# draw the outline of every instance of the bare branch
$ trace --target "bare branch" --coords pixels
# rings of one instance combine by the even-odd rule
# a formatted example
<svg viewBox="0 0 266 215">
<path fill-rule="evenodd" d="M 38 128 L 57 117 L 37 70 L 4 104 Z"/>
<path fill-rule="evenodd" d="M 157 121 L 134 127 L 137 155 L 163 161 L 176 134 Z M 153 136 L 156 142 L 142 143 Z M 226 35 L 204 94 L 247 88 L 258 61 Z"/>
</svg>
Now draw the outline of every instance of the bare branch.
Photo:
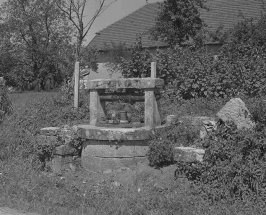
<svg viewBox="0 0 266 215">
<path fill-rule="evenodd" d="M 85 30 L 84 37 L 86 36 L 88 32 L 91 28 L 91 27 L 98 16 L 99 16 L 112 4 L 118 0 L 113 0 L 112 2 L 105 6 L 103 5 L 101 6 L 100 4 L 100 7 L 96 12 L 94 16 L 87 24 L 84 28 Z M 102 2 L 104 5 L 105 0 Z"/>
<path fill-rule="evenodd" d="M 83 21 L 85 9 L 87 4 L 90 0 L 63 0 L 63 3 L 59 0 L 57 0 L 57 5 L 60 10 L 64 13 L 73 24 L 77 30 L 78 31 L 77 42 L 77 60 L 79 57 L 82 44 L 82 43 L 84 39 L 88 33 L 96 19 L 99 16 L 112 4 L 118 0 L 112 0 L 109 4 L 105 4 L 107 0 L 95 0 L 95 1 L 98 5 L 98 7 L 94 13 L 90 21 L 89 20 L 85 26 L 83 22 Z"/>
</svg>

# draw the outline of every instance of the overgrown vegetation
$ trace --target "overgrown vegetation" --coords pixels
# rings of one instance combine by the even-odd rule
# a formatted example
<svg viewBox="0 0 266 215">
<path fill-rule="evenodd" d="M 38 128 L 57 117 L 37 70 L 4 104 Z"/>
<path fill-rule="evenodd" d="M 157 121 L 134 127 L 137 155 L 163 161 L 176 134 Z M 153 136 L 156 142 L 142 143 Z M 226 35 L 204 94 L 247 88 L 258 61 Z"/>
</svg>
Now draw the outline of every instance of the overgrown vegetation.
<svg viewBox="0 0 266 215">
<path fill-rule="evenodd" d="M 210 53 L 206 53 L 206 48 L 199 43 L 184 47 L 178 45 L 189 37 L 197 37 L 201 32 L 202 22 L 196 22 L 196 26 L 191 26 L 191 21 L 197 21 L 197 10 L 187 24 L 194 29 L 188 33 L 184 25 L 174 34 L 179 36 L 178 41 L 172 41 L 173 34 L 164 39 L 175 46 L 165 52 L 158 51 L 155 57 L 158 69 L 157 77 L 164 79 L 166 85 L 161 96 L 161 115 L 164 121 L 167 115 L 172 114 L 179 116 L 214 116 L 230 97 L 239 96 L 244 100 L 256 123 L 256 128 L 252 131 L 237 131 L 234 126 L 222 125 L 204 141 L 206 152 L 203 163 L 176 163 L 176 181 L 166 189 L 159 188 L 142 181 L 143 187 L 135 185 L 127 187 L 114 186 L 112 179 L 100 179 L 92 173 L 88 174 L 81 171 L 78 175 L 67 173 L 61 176 L 55 176 L 41 170 L 38 157 L 39 149 L 36 137 L 41 127 L 68 125 L 83 123 L 88 123 L 89 115 L 88 97 L 84 90 L 79 111 L 72 108 L 73 90 L 70 85 L 64 85 L 59 93 L 28 93 L 11 95 L 14 111 L 10 116 L 11 105 L 6 96 L 7 90 L 0 91 L 0 111 L 5 112 L 6 118 L 0 126 L 0 204 L 8 204 L 28 210 L 34 210 L 46 214 L 201 214 L 265 214 L 265 159 L 266 153 L 265 82 L 266 78 L 265 67 L 265 15 L 257 24 L 248 19 L 241 23 L 218 39 L 222 39 L 223 45 L 219 58 L 214 61 Z M 185 126 L 174 125 L 170 128 L 159 130 L 151 141 L 148 156 L 151 165 L 160 168 L 173 163 L 173 153 L 172 148 L 176 145 L 192 146 L 195 142 L 197 131 Z M 126 58 L 117 57 L 118 65 L 112 65 L 114 70 L 121 69 L 124 77 L 150 77 L 150 61 L 154 60 L 149 52 L 142 47 L 141 41 L 138 41 Z M 186 16 L 178 17 L 175 13 L 174 16 L 167 16 L 165 20 L 171 19 L 177 27 L 184 23 Z M 140 106 L 133 114 L 139 122 L 144 109 Z M 190 4 L 195 1 L 184 1 L 192 10 L 188 14 L 199 9 Z M 30 82 L 46 72 L 30 74 Z M 122 103 L 111 107 L 123 110 Z M 5 66 L 6 74 L 12 75 L 10 68 Z M 159 37 L 168 34 L 163 28 L 163 34 L 157 32 Z M 7 39 L 4 47 L 8 50 L 9 44 Z M 54 64 L 49 63 L 43 65 L 49 67 Z M 38 63 L 34 57 L 31 62 Z M 59 57 L 56 52 L 51 56 Z M 177 1 L 165 1 L 173 4 Z M 202 0 L 197 7 L 202 7 Z M 44 50 L 49 51 L 50 45 Z M 44 41 L 38 45 L 44 45 Z M 11 55 L 5 55 L 7 59 Z M 180 176 L 187 179 L 179 179 Z M 90 57 L 95 58 L 93 53 Z"/>
</svg>

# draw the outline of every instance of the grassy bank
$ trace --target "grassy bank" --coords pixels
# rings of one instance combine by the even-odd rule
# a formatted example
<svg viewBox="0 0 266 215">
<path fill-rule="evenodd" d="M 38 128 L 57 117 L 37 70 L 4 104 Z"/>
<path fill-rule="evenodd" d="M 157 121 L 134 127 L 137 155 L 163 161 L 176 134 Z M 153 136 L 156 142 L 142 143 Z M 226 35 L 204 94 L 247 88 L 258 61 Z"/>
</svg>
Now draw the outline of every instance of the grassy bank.
<svg viewBox="0 0 266 215">
<path fill-rule="evenodd" d="M 85 101 L 79 111 L 72 110 L 72 102 L 55 92 L 49 93 L 41 93 L 23 93 L 10 95 L 14 108 L 14 113 L 5 119 L 4 123 L 0 125 L 0 206 L 7 206 L 28 211 L 33 211 L 49 215 L 54 214 L 58 215 L 63 214 L 141 214 L 178 214 L 182 215 L 203 214 L 221 215 L 226 214 L 230 215 L 249 214 L 266 214 L 258 205 L 240 202 L 228 203 L 219 202 L 213 203 L 206 201 L 200 194 L 200 190 L 185 179 L 174 180 L 175 165 L 161 170 L 168 174 L 160 180 L 167 182 L 165 186 L 155 186 L 151 177 L 146 170 L 140 173 L 135 169 L 130 172 L 137 177 L 125 186 L 115 183 L 115 174 L 100 175 L 95 173 L 88 173 L 79 168 L 76 172 L 66 171 L 60 176 L 53 175 L 40 169 L 40 164 L 37 157 L 38 149 L 35 137 L 41 127 L 69 124 L 88 123 L 88 105 Z M 162 102 L 163 116 L 168 114 L 213 116 L 227 100 L 208 100 L 200 99 L 192 101 L 185 101 L 181 103 Z M 124 177 L 130 181 L 131 176 Z M 254 101 L 249 103 L 254 105 Z"/>
</svg>

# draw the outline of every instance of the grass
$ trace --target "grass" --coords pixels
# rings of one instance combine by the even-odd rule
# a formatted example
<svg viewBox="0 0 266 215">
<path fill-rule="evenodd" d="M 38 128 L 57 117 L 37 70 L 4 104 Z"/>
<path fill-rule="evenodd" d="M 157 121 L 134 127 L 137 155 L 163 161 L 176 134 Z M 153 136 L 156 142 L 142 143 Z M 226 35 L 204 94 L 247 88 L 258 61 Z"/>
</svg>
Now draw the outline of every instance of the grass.
<svg viewBox="0 0 266 215">
<path fill-rule="evenodd" d="M 86 102 L 78 112 L 71 109 L 71 101 L 67 101 L 55 92 L 29 93 L 10 94 L 14 109 L 14 113 L 8 117 L 0 127 L 0 205 L 27 211 L 50 215 L 71 214 L 71 215 L 90 214 L 178 214 L 190 215 L 194 214 L 231 215 L 265 214 L 260 207 L 252 205 L 244 207 L 242 203 L 232 204 L 224 203 L 210 204 L 203 199 L 196 188 L 190 185 L 186 180 L 182 179 L 175 181 L 172 173 L 168 173 L 168 179 L 162 177 L 162 181 L 168 180 L 169 184 L 165 188 L 156 187 L 150 178 L 137 176 L 138 182 L 123 186 L 115 186 L 114 181 L 114 175 L 99 175 L 95 173 L 85 172 L 81 169 L 75 172 L 67 171 L 59 176 L 40 171 L 38 160 L 36 156 L 37 151 L 35 137 L 41 127 L 69 124 L 87 123 L 89 114 Z M 216 101 L 197 100 L 173 105 L 162 102 L 163 111 L 164 115 L 175 113 L 182 115 L 203 115 L 212 116 L 221 106 L 225 101 Z"/>
</svg>

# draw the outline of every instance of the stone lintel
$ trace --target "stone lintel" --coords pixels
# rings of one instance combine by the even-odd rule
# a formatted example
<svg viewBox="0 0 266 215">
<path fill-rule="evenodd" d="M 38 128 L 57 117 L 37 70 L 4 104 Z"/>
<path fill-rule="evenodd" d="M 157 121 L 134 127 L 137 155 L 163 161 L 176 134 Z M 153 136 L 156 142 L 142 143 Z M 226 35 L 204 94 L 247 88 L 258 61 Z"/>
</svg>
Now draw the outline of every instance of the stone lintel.
<svg viewBox="0 0 266 215">
<path fill-rule="evenodd" d="M 162 79 L 158 78 L 131 78 L 127 79 L 124 78 L 120 79 L 97 79 L 89 81 L 88 82 L 86 88 L 91 90 L 94 89 L 117 89 L 134 88 L 141 89 L 156 88 L 160 88 L 164 85 L 164 81 Z"/>
<path fill-rule="evenodd" d="M 133 140 L 146 140 L 151 139 L 151 138 L 154 134 L 153 128 L 149 127 L 150 126 L 145 127 L 135 128 L 117 128 L 103 127 L 99 127 L 91 125 L 80 125 L 79 124 L 77 133 L 78 137 L 85 139 L 94 140 L 108 140 L 112 141 Z M 154 129 L 159 129 L 165 127 L 163 126 L 159 126 Z"/>
</svg>

